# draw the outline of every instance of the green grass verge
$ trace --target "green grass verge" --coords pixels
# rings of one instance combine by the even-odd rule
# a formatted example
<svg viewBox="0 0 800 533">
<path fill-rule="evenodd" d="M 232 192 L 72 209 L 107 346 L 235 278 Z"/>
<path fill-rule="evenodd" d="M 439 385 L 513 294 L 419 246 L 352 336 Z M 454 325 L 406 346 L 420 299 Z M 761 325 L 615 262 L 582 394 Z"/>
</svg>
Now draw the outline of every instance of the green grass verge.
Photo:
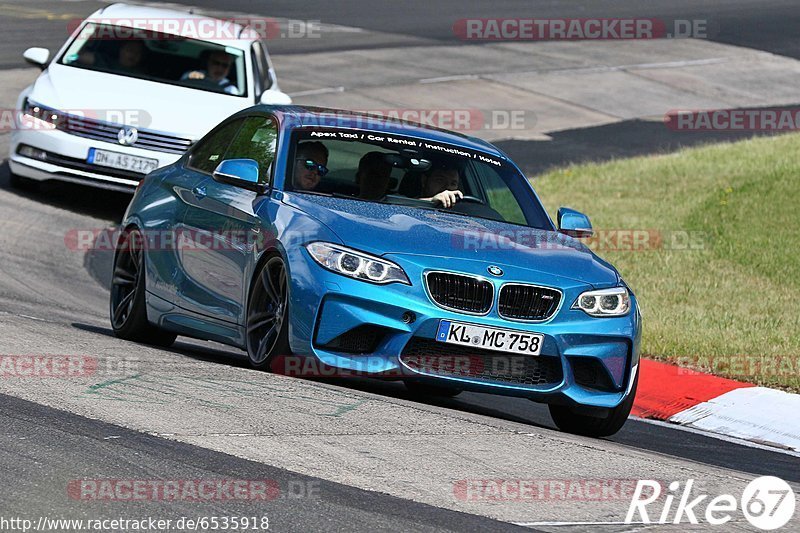
<svg viewBox="0 0 800 533">
<path fill-rule="evenodd" d="M 534 179 L 533 184 L 553 217 L 561 204 L 589 214 L 596 230 L 659 230 L 669 246 L 646 250 L 597 250 L 598 254 L 614 264 L 639 298 L 644 318 L 643 355 L 765 385 L 800 391 L 800 135 L 795 134 L 687 149 L 676 153 L 562 168 Z M 695 246 L 685 247 L 683 235 L 695 236 Z"/>
</svg>

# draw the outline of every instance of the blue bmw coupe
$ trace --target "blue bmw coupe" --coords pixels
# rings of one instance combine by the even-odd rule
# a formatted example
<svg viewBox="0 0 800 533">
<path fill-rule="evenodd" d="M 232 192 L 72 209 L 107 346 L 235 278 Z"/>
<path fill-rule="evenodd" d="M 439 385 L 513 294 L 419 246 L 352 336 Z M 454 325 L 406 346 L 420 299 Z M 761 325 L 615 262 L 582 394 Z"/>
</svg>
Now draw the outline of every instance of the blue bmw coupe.
<svg viewBox="0 0 800 533">
<path fill-rule="evenodd" d="M 547 214 L 528 180 L 508 156 L 487 142 L 443 130 L 352 112 L 316 108 L 257 106 L 228 118 L 192 147 L 177 163 L 150 173 L 138 187 L 120 227 L 110 298 L 111 322 L 117 337 L 167 346 L 179 335 L 220 342 L 246 350 L 252 367 L 302 375 L 356 375 L 403 380 L 408 388 L 420 394 L 453 396 L 465 390 L 524 397 L 548 404 L 556 426 L 565 431 L 596 437 L 617 433 L 628 417 L 636 391 L 641 321 L 636 299 L 615 268 L 597 256 L 579 240 L 593 233 L 588 218 L 575 210 L 560 208 L 556 225 Z"/>
</svg>

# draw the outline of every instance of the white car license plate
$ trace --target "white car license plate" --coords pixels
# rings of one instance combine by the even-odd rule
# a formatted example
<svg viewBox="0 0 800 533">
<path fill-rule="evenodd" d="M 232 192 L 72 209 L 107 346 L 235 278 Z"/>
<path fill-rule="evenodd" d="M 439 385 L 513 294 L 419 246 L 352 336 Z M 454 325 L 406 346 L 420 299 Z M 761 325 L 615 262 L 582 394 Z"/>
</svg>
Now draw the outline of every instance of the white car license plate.
<svg viewBox="0 0 800 533">
<path fill-rule="evenodd" d="M 486 327 L 456 322 L 441 319 L 435 340 L 441 342 L 462 345 L 491 350 L 530 355 L 540 355 L 544 335 L 506 329 Z"/>
<path fill-rule="evenodd" d="M 145 174 L 157 169 L 159 161 L 155 159 L 141 157 L 110 151 L 93 148 L 91 147 L 87 160 L 90 164 Z"/>
</svg>

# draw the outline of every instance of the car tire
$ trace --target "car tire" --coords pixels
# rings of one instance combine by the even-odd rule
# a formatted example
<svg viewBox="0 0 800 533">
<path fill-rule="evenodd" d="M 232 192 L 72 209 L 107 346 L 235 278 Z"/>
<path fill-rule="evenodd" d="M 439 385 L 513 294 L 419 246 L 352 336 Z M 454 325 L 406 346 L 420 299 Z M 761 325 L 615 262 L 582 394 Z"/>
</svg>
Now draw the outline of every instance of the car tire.
<svg viewBox="0 0 800 533">
<path fill-rule="evenodd" d="M 110 318 L 114 334 L 121 339 L 168 348 L 175 342 L 177 335 L 159 328 L 149 323 L 146 311 L 143 237 L 136 228 L 125 232 L 121 235 L 115 252 L 110 297 Z"/>
<path fill-rule="evenodd" d="M 10 172 L 9 175 L 9 183 L 12 188 L 20 190 L 33 192 L 39 189 L 39 182 Z"/>
<path fill-rule="evenodd" d="M 638 372 L 629 396 L 615 408 L 608 410 L 608 416 L 601 418 L 578 414 L 570 407 L 558 405 L 550 405 L 549 409 L 552 418 L 557 427 L 562 431 L 579 435 L 593 437 L 606 437 L 617 433 L 625 424 L 632 409 L 638 384 Z"/>
<path fill-rule="evenodd" d="M 286 265 L 280 254 L 275 253 L 267 257 L 253 280 L 248 301 L 246 328 L 246 346 L 249 362 L 254 369 L 268 370 L 275 357 L 290 355 L 288 332 L 289 316 L 289 286 Z"/>
<path fill-rule="evenodd" d="M 463 392 L 461 389 L 438 386 L 411 380 L 405 380 L 404 384 L 409 392 L 416 395 L 439 397 L 454 397 Z"/>
</svg>

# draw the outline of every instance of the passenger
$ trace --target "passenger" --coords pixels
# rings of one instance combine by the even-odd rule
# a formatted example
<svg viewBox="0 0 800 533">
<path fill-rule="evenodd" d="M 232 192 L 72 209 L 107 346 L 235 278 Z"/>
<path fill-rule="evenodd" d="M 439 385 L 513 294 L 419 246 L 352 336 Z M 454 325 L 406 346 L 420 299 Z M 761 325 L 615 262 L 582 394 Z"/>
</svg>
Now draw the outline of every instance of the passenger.
<svg viewBox="0 0 800 533">
<path fill-rule="evenodd" d="M 322 143 L 318 141 L 307 141 L 298 144 L 295 157 L 295 162 L 292 181 L 293 187 L 297 190 L 314 190 L 318 185 L 322 177 L 328 173 L 327 164 L 329 153 L 327 147 Z"/>
<path fill-rule="evenodd" d="M 443 207 L 449 208 L 455 205 L 465 195 L 459 190 L 460 184 L 460 175 L 457 167 L 447 162 L 443 162 L 424 173 L 422 177 L 422 194 L 420 199 L 441 203 Z"/>
<path fill-rule="evenodd" d="M 220 87 L 225 93 L 233 95 L 240 95 L 239 90 L 228 77 L 231 69 L 235 60 L 234 56 L 223 51 L 212 51 L 208 56 L 206 70 L 196 70 L 185 73 L 181 78 L 181 81 L 194 80 L 206 80 Z"/>
<path fill-rule="evenodd" d="M 128 72 L 135 73 L 143 71 L 144 58 L 146 50 L 143 42 L 139 40 L 130 40 L 124 42 L 119 49 L 118 62 L 118 67 Z"/>
<path fill-rule="evenodd" d="M 387 195 L 392 168 L 392 166 L 386 161 L 384 153 L 376 151 L 366 153 L 360 160 L 356 176 L 356 181 L 359 186 L 359 198 L 372 201 L 380 201 Z"/>
<path fill-rule="evenodd" d="M 84 65 L 98 67 L 103 69 L 120 70 L 126 73 L 141 74 L 144 70 L 144 60 L 146 49 L 143 41 L 139 40 L 127 40 L 122 43 L 119 48 L 116 62 L 109 60 L 107 54 L 91 50 L 81 52 L 78 57 L 78 63 Z"/>
</svg>

